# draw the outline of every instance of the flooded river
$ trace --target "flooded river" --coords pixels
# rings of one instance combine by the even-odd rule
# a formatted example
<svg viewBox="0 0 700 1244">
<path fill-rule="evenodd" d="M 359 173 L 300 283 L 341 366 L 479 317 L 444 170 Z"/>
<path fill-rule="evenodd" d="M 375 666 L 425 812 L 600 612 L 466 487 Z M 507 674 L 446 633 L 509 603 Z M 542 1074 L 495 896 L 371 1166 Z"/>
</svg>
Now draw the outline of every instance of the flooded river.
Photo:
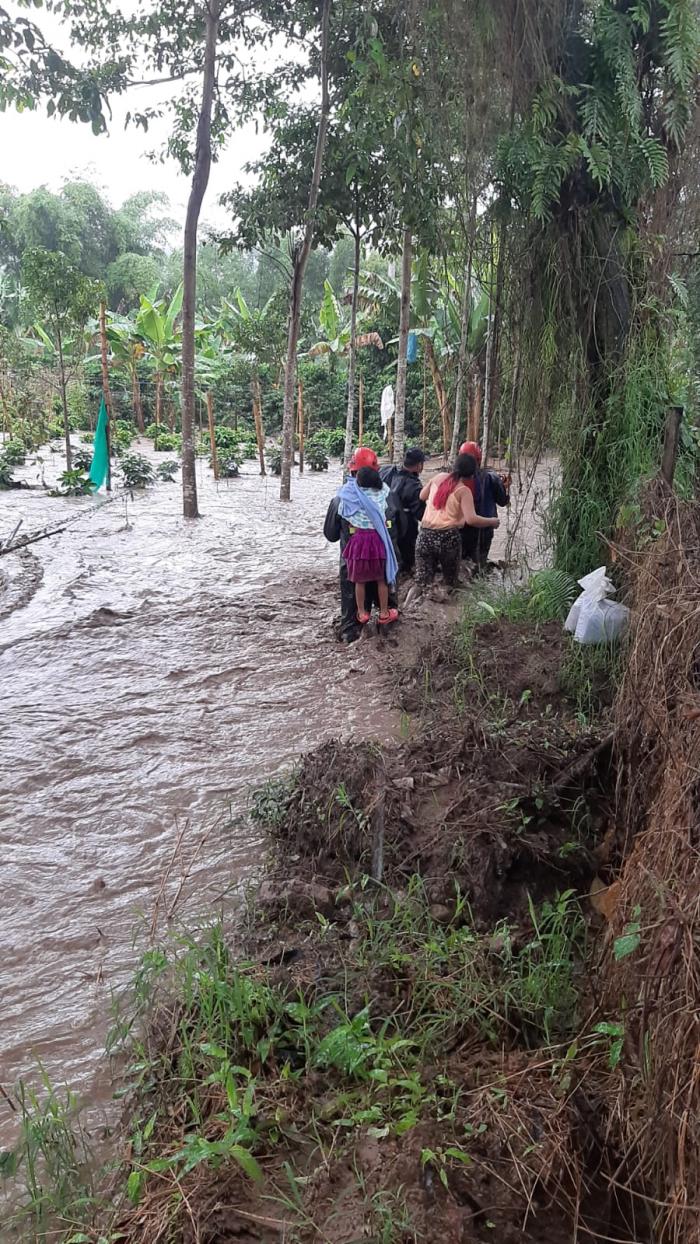
<svg viewBox="0 0 700 1244">
<path fill-rule="evenodd" d="M 19 518 L 32 531 L 76 513 L 83 516 L 59 535 L 33 545 L 26 555 L 0 557 L 0 571 L 9 581 L 0 596 L 0 610 L 17 605 L 0 620 L 0 716 L 1 724 L 0 847 L 2 861 L 0 1083 L 10 1088 L 20 1074 L 34 1078 L 38 1058 L 52 1077 L 97 1097 L 111 993 L 125 982 L 135 962 L 134 928 L 143 947 L 156 906 L 164 914 L 187 893 L 192 908 L 206 910 L 233 881 L 243 882 L 260 862 L 260 846 L 244 819 L 248 790 L 328 736 L 356 729 L 385 738 L 395 727 L 379 687 L 366 686 L 357 663 L 331 639 L 338 552 L 324 542 L 321 526 L 338 472 L 295 479 L 292 506 L 277 501 L 279 481 L 251 474 L 217 486 L 203 465 L 199 470 L 201 521 L 187 523 L 180 517 L 180 487 L 160 484 L 134 500 L 52 499 L 44 491 L 0 494 L 0 539 L 7 537 Z M 11 1121 L 8 1104 L 0 1097 L 0 1137 Z"/>
<path fill-rule="evenodd" d="M 55 500 L 42 490 L 0 493 L 0 540 L 7 538 L 21 517 L 26 532 L 75 517 L 64 532 L 0 559 L 0 714 L 2 733 L 0 781 L 0 849 L 2 862 L 0 1084 L 9 1089 L 21 1075 L 35 1080 L 38 1059 L 55 1082 L 66 1082 L 94 1103 L 109 1097 L 103 1051 L 112 994 L 126 982 L 153 926 L 187 903 L 195 915 L 220 902 L 225 892 L 249 879 L 261 862 L 261 846 L 244 817 L 249 790 L 328 736 L 352 733 L 387 738 L 397 729 L 375 652 L 340 648 L 332 639 L 338 552 L 322 539 L 322 521 L 340 473 L 295 477 L 292 505 L 278 502 L 278 481 L 251 473 L 217 486 L 203 463 L 198 464 L 201 521 L 187 523 L 180 517 L 180 486 L 162 484 L 132 498 Z M 13 1131 L 11 1109 L 0 1095 L 0 1146 Z M 518 541 L 535 530 L 529 493 L 527 523 L 518 526 Z M 534 495 L 542 504 L 548 477 L 539 473 Z M 508 543 L 505 523 L 493 547 L 499 557 Z M 25 479 L 36 484 L 38 468 L 26 468 Z"/>
</svg>

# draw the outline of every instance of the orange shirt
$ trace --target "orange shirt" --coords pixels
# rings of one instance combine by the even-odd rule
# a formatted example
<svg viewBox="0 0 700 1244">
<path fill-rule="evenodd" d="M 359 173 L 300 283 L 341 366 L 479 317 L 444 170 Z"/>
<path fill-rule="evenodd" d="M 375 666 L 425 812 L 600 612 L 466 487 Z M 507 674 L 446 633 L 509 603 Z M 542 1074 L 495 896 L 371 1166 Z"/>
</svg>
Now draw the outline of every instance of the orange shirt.
<svg viewBox="0 0 700 1244">
<path fill-rule="evenodd" d="M 433 503 L 435 493 L 445 477 L 444 475 L 432 481 L 421 526 L 431 530 L 446 530 L 464 527 L 465 523 L 461 502 L 468 485 L 459 483 L 455 490 L 449 497 L 445 506 L 442 510 L 436 509 Z"/>
</svg>

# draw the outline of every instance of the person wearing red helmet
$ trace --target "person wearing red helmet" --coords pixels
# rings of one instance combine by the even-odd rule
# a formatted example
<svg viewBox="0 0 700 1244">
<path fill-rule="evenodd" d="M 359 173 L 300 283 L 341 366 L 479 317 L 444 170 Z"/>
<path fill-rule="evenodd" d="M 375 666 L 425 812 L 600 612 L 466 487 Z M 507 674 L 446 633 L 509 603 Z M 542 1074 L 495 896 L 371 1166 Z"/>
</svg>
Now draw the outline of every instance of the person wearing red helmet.
<svg viewBox="0 0 700 1244">
<path fill-rule="evenodd" d="M 340 543 L 340 561 L 339 572 L 341 613 L 340 638 L 347 645 L 360 638 L 362 626 L 358 619 L 355 585 L 349 579 L 347 562 L 343 555 L 344 551 L 354 532 L 349 522 L 340 514 L 340 490 L 330 502 L 323 529 L 325 538 L 332 543 Z M 348 465 L 349 477 L 355 477 L 362 468 L 377 470 L 379 465 L 376 453 L 368 447 L 359 447 L 353 453 Z M 398 559 L 398 538 L 401 528 L 402 513 L 394 495 L 387 497 L 385 520 Z M 365 609 L 371 611 L 373 606 L 379 606 L 376 584 L 366 584 Z M 392 610 L 396 608 L 396 596 L 394 587 L 389 594 L 389 605 Z"/>
<path fill-rule="evenodd" d="M 493 518 L 497 517 L 497 507 L 505 507 L 509 505 L 509 479 L 489 470 L 481 468 L 482 456 L 481 448 L 475 441 L 467 441 L 460 446 L 460 454 L 468 454 L 476 460 L 477 470 L 469 485 L 473 495 L 476 513 L 482 517 Z M 461 530 L 462 559 L 474 562 L 478 571 L 483 571 L 488 562 L 493 536 L 493 529 L 466 526 Z"/>
</svg>

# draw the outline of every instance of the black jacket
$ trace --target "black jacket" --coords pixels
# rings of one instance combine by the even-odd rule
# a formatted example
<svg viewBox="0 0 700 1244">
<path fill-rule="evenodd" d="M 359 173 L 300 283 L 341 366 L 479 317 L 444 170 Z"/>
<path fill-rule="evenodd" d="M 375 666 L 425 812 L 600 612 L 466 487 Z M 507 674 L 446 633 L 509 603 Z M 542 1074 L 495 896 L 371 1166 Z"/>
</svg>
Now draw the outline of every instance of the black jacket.
<svg viewBox="0 0 700 1244">
<path fill-rule="evenodd" d="M 347 520 L 341 517 L 339 511 L 339 500 L 337 496 L 331 500 L 324 524 L 323 532 L 326 539 L 330 542 L 334 543 L 339 541 L 341 554 L 350 537 L 350 526 Z M 387 500 L 386 513 L 387 526 L 398 560 L 398 541 L 402 530 L 403 516 L 402 511 L 394 495 L 390 494 Z"/>
<path fill-rule="evenodd" d="M 492 518 L 497 517 L 497 507 L 506 507 L 509 503 L 509 497 L 500 476 L 493 472 L 486 470 L 478 470 L 476 477 L 475 511 L 479 516 Z"/>
<path fill-rule="evenodd" d="M 406 534 L 416 532 L 425 510 L 425 504 L 420 498 L 422 484 L 419 476 L 403 468 L 399 468 L 394 465 L 389 465 L 380 469 L 380 477 L 390 488 L 405 516 L 405 528 Z"/>
</svg>

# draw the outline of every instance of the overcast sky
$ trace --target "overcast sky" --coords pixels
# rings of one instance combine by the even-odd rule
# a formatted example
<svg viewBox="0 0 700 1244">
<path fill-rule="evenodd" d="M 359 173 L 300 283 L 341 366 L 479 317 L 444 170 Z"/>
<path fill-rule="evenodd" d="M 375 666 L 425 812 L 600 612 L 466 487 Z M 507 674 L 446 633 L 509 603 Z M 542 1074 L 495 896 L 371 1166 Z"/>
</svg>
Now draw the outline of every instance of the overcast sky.
<svg viewBox="0 0 700 1244">
<path fill-rule="evenodd" d="M 42 185 L 56 191 L 66 179 L 88 178 L 101 188 L 112 205 L 117 208 L 131 194 L 144 189 L 164 191 L 171 200 L 174 216 L 183 222 L 189 185 L 174 161 L 151 163 L 148 152 L 161 149 L 167 130 L 167 121 L 156 125 L 147 133 L 133 127 L 124 130 L 124 117 L 129 110 L 159 103 L 159 88 L 136 88 L 127 95 L 112 101 L 113 117 L 107 134 L 95 136 L 89 125 L 64 119 L 48 118 L 43 108 L 20 114 L 10 110 L 0 114 L 0 180 L 25 192 Z M 224 223 L 227 215 L 217 204 L 218 195 L 243 178 L 242 166 L 264 150 L 265 140 L 252 125 L 234 135 L 213 169 L 202 215 L 203 223 Z M 29 14 L 63 51 L 67 41 L 57 20 L 43 11 L 31 10 Z M 9 4 L 10 13 L 17 7 Z"/>
</svg>

